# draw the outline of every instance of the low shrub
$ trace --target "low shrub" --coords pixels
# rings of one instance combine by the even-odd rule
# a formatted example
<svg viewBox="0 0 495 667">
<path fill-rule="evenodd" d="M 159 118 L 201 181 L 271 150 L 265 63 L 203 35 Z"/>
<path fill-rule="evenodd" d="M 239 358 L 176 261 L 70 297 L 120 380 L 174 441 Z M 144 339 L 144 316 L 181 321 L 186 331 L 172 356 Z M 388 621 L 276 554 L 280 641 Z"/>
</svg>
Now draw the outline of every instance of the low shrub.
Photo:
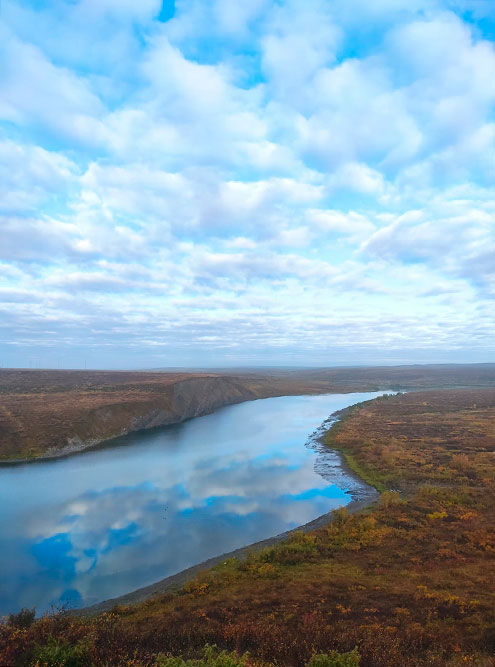
<svg viewBox="0 0 495 667">
<path fill-rule="evenodd" d="M 354 649 L 353 651 L 345 653 L 339 653 L 336 651 L 332 651 L 327 654 L 314 654 L 307 664 L 307 667 L 359 667 L 360 659 L 357 649 Z"/>
<path fill-rule="evenodd" d="M 89 667 L 91 663 L 89 647 L 85 642 L 80 641 L 75 644 L 70 644 L 64 641 L 58 641 L 51 637 L 48 642 L 44 646 L 37 645 L 34 652 L 34 660 L 31 664 L 35 667 Z"/>
<path fill-rule="evenodd" d="M 241 656 L 234 652 L 218 651 L 216 646 L 206 645 L 203 650 L 203 657 L 199 659 L 195 659 L 185 660 L 181 657 L 169 656 L 158 656 L 155 663 L 155 667 L 247 667 L 248 663 L 248 653 Z"/>
<path fill-rule="evenodd" d="M 190 659 L 186 660 L 181 657 L 171 656 L 158 656 L 155 663 L 154 667 L 248 667 L 254 664 L 250 659 L 247 653 L 240 656 L 235 652 L 219 651 L 216 646 L 206 645 L 203 650 L 203 656 L 198 659 Z M 359 667 L 360 657 L 356 648 L 352 652 L 340 653 L 336 651 L 331 651 L 330 653 L 313 655 L 305 667 Z M 270 667 L 269 663 L 264 663 L 264 667 Z"/>
</svg>

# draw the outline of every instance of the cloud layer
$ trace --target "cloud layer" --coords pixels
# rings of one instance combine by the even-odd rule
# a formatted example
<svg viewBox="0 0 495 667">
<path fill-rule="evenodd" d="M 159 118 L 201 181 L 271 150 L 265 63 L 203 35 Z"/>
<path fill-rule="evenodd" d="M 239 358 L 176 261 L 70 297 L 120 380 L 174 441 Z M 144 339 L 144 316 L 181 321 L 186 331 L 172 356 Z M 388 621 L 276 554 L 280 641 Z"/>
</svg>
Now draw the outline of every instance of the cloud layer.
<svg viewBox="0 0 495 667">
<path fill-rule="evenodd" d="M 5 0 L 0 27 L 2 69 L 0 85 L 0 267 L 0 363 L 7 365 L 135 367 L 240 364 L 322 364 L 489 360 L 493 348 L 494 148 L 495 57 L 491 39 L 494 25 L 487 3 L 422 0 L 303 2 L 199 0 L 128 2 L 111 0 L 46 3 Z"/>
</svg>

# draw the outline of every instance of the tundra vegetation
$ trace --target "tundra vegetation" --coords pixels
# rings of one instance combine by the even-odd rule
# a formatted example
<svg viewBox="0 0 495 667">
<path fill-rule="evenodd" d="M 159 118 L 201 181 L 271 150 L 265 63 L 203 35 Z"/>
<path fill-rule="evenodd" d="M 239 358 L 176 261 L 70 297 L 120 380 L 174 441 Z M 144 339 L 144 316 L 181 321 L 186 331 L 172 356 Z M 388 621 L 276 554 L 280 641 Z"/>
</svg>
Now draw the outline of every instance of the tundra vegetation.
<svg viewBox="0 0 495 667">
<path fill-rule="evenodd" d="M 356 392 L 386 389 L 458 386 L 495 386 L 495 364 L 490 364 L 461 365 L 287 370 L 274 369 L 261 371 L 197 372 L 146 372 L 0 369 L 0 460 L 18 460 L 70 453 L 132 431 L 174 423 L 210 412 L 221 406 L 258 398 L 288 395 Z"/>
<path fill-rule="evenodd" d="M 347 410 L 326 435 L 326 444 L 341 451 L 350 466 L 383 492 L 374 506 L 353 515 L 340 508 L 327 525 L 311 533 L 295 532 L 287 541 L 249 555 L 245 560 L 231 559 L 201 574 L 177 591 L 91 617 L 60 613 L 33 620 L 25 611 L 21 617 L 12 616 L 0 626 L 0 665 L 146 666 L 261 665 L 328 667 L 427 667 L 495 667 L 495 525 L 495 390 L 490 388 L 415 392 L 372 400 Z"/>
</svg>

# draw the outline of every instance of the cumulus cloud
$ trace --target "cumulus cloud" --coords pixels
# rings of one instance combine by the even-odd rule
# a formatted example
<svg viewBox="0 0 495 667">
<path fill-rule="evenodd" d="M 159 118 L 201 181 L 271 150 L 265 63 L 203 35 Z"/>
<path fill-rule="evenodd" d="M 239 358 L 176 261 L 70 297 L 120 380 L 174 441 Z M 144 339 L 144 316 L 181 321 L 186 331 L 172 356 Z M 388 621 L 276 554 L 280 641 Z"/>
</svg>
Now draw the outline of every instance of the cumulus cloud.
<svg viewBox="0 0 495 667">
<path fill-rule="evenodd" d="M 24 145 L 11 141 L 5 140 L 0 142 L 0 210 L 4 212 L 20 213 L 26 211 L 31 211 L 41 204 L 66 192 L 72 187 L 77 187 L 77 166 L 63 154 L 46 150 L 39 146 L 33 145 Z"/>
<path fill-rule="evenodd" d="M 336 210 L 314 209 L 307 209 L 307 218 L 309 222 L 316 226 L 319 231 L 325 234 L 330 234 L 339 236 L 348 236 L 354 239 L 367 238 L 375 231 L 375 226 L 365 215 L 352 211 L 345 212 Z"/>
<path fill-rule="evenodd" d="M 297 0 L 289 0 L 289 2 L 274 6 L 265 34 L 262 39 L 262 67 L 276 97 L 286 101 L 291 105 L 304 103 L 304 92 L 322 67 L 334 61 L 341 31 L 332 21 L 328 5 L 324 2 L 302 3 Z"/>
<path fill-rule="evenodd" d="M 430 218 L 431 212 L 419 211 L 404 214 L 392 223 L 378 230 L 361 247 L 369 253 L 394 262 L 419 262 L 438 267 L 451 276 L 461 276 L 478 286 L 488 289 L 487 297 L 493 289 L 493 279 L 495 272 L 495 248 L 493 244 L 493 211 L 466 207 L 465 203 L 459 202 L 454 210 L 456 214 L 446 217 L 439 213 L 434 218 Z"/>
<path fill-rule="evenodd" d="M 2 46 L 2 60 L 7 66 L 1 70 L 0 118 L 23 128 L 31 126 L 48 129 L 53 135 L 92 143 L 99 131 L 99 123 L 97 116 L 103 112 L 102 101 L 95 95 L 87 81 L 78 77 L 76 73 L 65 67 L 54 65 L 36 45 L 23 42 L 13 35 L 5 27 L 0 31 Z"/>
</svg>

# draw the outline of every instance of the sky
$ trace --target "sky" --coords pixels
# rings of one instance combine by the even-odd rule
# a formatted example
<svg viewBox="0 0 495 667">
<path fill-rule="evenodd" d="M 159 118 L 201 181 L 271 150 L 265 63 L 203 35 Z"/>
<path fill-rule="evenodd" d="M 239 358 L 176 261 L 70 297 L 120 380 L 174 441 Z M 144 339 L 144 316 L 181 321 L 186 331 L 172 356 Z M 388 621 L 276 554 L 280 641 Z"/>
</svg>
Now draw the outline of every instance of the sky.
<svg viewBox="0 0 495 667">
<path fill-rule="evenodd" d="M 188 366 L 313 366 L 494 361 L 495 177 L 495 0 L 175 0 L 2 0 L 0 19 L 0 366 L 68 368 L 150 368 Z"/>
</svg>

